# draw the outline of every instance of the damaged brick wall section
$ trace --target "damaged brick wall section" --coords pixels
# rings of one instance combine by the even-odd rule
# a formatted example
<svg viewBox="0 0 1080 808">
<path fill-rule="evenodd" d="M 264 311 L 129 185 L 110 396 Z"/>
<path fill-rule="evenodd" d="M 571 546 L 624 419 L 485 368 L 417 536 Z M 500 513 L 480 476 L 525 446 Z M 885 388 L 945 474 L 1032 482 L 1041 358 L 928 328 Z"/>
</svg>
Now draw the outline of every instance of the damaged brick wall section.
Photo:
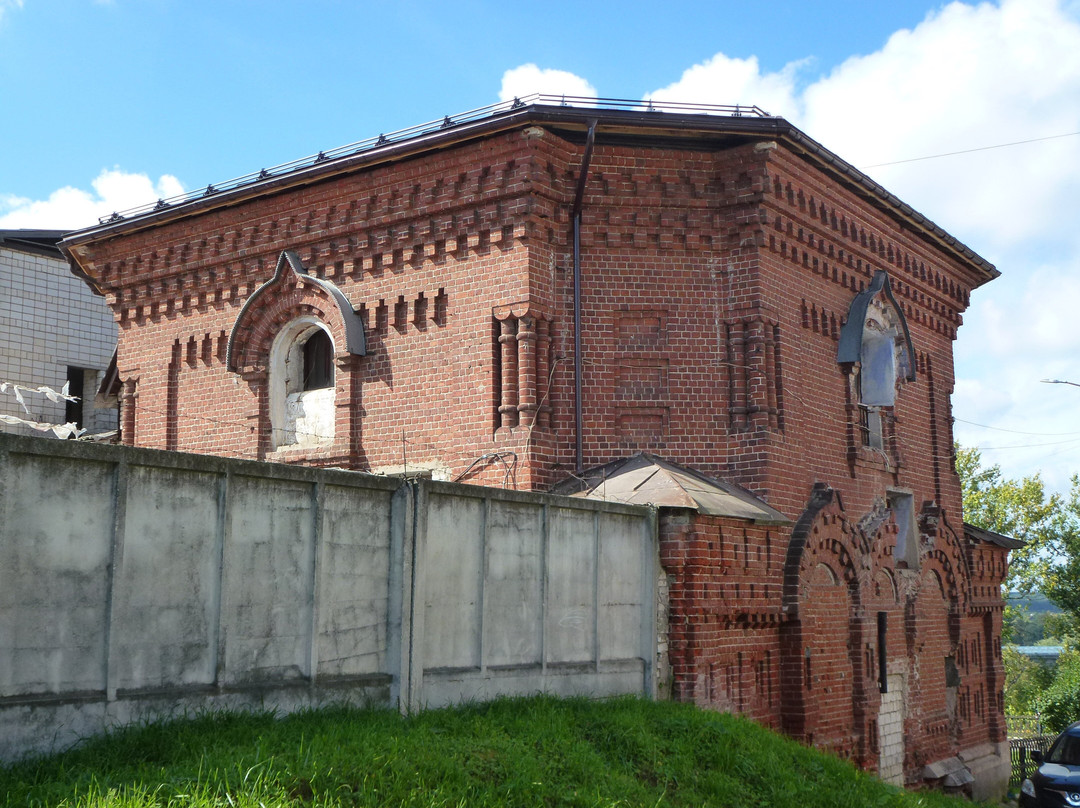
<svg viewBox="0 0 1080 808">
<path fill-rule="evenodd" d="M 1000 602 L 998 591 L 1006 569 L 1006 550 L 983 543 L 971 544 L 955 534 L 935 506 L 925 507 L 918 520 L 919 563 L 909 569 L 893 563 L 900 530 L 894 511 L 883 503 L 875 515 L 856 524 L 845 515 L 836 491 L 821 487 L 795 527 L 793 541 L 786 541 L 787 528 L 750 524 L 736 519 L 672 512 L 661 518 L 661 558 L 669 577 L 671 620 L 668 641 L 674 698 L 742 714 L 872 769 L 898 784 L 923 781 L 925 766 L 987 743 L 1002 745 L 1006 737 L 1001 712 Z"/>
</svg>

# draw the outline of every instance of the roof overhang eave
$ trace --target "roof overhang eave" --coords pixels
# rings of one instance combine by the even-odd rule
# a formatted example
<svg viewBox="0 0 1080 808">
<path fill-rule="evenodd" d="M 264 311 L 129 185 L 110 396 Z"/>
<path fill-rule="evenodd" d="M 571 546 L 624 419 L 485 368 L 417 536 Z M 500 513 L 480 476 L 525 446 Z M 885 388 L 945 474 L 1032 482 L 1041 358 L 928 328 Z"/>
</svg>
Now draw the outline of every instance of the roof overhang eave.
<svg viewBox="0 0 1080 808">
<path fill-rule="evenodd" d="M 937 244 L 977 270 L 982 277 L 976 287 L 999 277 L 1001 273 L 995 266 L 928 218 L 897 197 L 867 175 L 790 124 L 785 138 L 808 159 L 826 166 L 846 180 L 846 184 L 858 195 L 879 208 L 907 222 L 926 239 Z"/>
<path fill-rule="evenodd" d="M 646 131 L 658 137 L 696 129 L 706 136 L 737 135 L 779 136 L 782 130 L 791 125 L 781 118 L 736 117 L 622 110 L 604 110 L 585 107 L 567 107 L 533 104 L 493 115 L 484 119 L 455 124 L 443 130 L 424 133 L 410 138 L 363 150 L 351 155 L 333 158 L 189 201 L 182 202 L 113 222 L 107 222 L 68 233 L 61 246 L 74 247 L 104 236 L 133 232 L 170 221 L 237 204 L 294 187 L 312 184 L 328 177 L 388 162 L 394 162 L 431 149 L 451 147 L 460 143 L 531 124 L 558 124 L 586 129 L 590 120 L 597 119 L 606 131 Z"/>
<path fill-rule="evenodd" d="M 128 233 L 221 208 L 237 205 L 255 198 L 306 185 L 337 175 L 407 158 L 426 151 L 451 147 L 461 143 L 530 124 L 586 129 L 591 121 L 597 120 L 599 133 L 645 134 L 660 139 L 696 133 L 702 140 L 718 137 L 772 138 L 783 141 L 790 150 L 841 180 L 852 191 L 888 215 L 907 224 L 912 230 L 973 269 L 979 279 L 976 286 L 998 277 L 1001 273 L 989 262 L 859 170 L 780 117 L 731 116 L 530 104 L 477 120 L 460 123 L 340 157 L 336 157 L 188 201 L 184 201 L 120 221 L 108 222 L 68 234 L 58 246 L 77 261 L 81 245 L 106 237 Z"/>
</svg>

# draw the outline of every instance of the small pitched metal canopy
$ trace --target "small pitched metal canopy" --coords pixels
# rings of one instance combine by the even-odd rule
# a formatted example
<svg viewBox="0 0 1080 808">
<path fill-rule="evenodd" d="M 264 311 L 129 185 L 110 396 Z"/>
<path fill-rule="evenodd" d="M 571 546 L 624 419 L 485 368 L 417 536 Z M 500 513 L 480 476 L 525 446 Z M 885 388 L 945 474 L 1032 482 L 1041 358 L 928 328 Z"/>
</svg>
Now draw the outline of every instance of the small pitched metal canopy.
<svg viewBox="0 0 1080 808">
<path fill-rule="evenodd" d="M 273 277 L 261 285 L 252 293 L 244 304 L 235 322 L 227 344 L 227 368 L 234 373 L 238 370 L 235 353 L 239 333 L 243 326 L 249 312 L 253 310 L 260 297 L 270 289 L 281 282 L 287 272 L 291 271 L 297 279 L 306 284 L 312 285 L 326 293 L 336 304 L 341 314 L 346 334 L 346 349 L 349 353 L 361 356 L 366 355 L 366 340 L 362 321 L 343 292 L 332 282 L 309 274 L 297 253 L 291 250 L 283 250 L 279 257 Z"/>
<path fill-rule="evenodd" d="M 744 519 L 760 524 L 791 524 L 789 519 L 757 497 L 735 484 L 710 478 L 691 469 L 665 460 L 652 454 L 642 452 L 629 457 L 586 471 L 582 479 L 573 478 L 555 487 L 554 492 L 591 499 L 629 504 L 650 504 L 659 507 L 690 509 L 702 514 Z"/>
<path fill-rule="evenodd" d="M 903 311 L 893 295 L 888 274 L 885 270 L 877 270 L 867 288 L 855 296 L 849 308 L 848 317 L 841 330 L 837 358 L 839 364 L 851 364 L 861 361 L 864 327 L 867 311 L 871 302 L 879 293 L 883 292 L 897 314 L 901 326 L 905 349 L 908 358 L 905 381 L 915 380 L 915 357 L 908 327 Z"/>
<path fill-rule="evenodd" d="M 989 543 L 1007 549 L 1018 549 L 1026 545 L 1025 541 L 1002 535 L 976 526 L 964 521 L 963 526 L 965 536 L 972 541 Z"/>
</svg>

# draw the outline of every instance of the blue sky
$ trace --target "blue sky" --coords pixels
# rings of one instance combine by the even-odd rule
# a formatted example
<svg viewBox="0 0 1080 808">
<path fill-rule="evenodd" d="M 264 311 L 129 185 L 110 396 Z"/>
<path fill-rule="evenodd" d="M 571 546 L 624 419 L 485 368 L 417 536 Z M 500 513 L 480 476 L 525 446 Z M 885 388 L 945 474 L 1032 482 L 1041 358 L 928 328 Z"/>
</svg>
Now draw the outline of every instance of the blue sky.
<svg viewBox="0 0 1080 808">
<path fill-rule="evenodd" d="M 993 262 L 1004 276 L 975 293 L 957 344 L 956 435 L 1013 476 L 1041 471 L 1059 489 L 1080 466 L 1080 388 L 1038 383 L 1043 377 L 1080 381 L 1080 64 L 1080 4 L 1075 0 L 1000 0 L 986 3 L 874 2 L 625 2 L 615 3 L 411 2 L 383 3 L 166 0 L 0 0 L 0 227 L 82 227 L 101 215 L 378 134 L 495 102 L 504 96 L 535 91 L 757 105 L 787 118 Z"/>
<path fill-rule="evenodd" d="M 876 50 L 895 29 L 919 23 L 929 7 L 925 2 L 834 3 L 827 16 L 810 2 L 770 3 L 767 18 L 756 3 L 677 3 L 658 15 L 655 3 L 400 2 L 388 3 L 161 0 L 25 0 L 21 7 L 8 2 L 0 27 L 0 101 L 7 112 L 26 111 L 26 125 L 6 125 L 0 133 L 0 152 L 19 157 L 0 165 L 0 191 L 36 199 L 68 183 L 88 182 L 102 169 L 117 166 L 155 176 L 168 172 L 191 188 L 367 137 L 497 101 L 503 72 L 528 62 L 586 77 L 602 96 L 635 98 L 677 80 L 685 69 L 721 51 L 736 57 L 757 56 L 765 70 L 777 70 L 793 59 L 812 58 L 816 70 L 827 70 L 850 55 Z"/>
</svg>

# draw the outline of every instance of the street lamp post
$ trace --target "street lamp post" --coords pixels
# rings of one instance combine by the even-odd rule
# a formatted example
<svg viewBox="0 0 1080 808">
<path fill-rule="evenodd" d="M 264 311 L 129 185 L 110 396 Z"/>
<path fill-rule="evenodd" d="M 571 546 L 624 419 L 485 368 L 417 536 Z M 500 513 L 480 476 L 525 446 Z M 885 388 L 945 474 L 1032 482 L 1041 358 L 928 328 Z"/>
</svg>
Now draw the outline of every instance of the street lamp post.
<svg viewBox="0 0 1080 808">
<path fill-rule="evenodd" d="M 1077 383 L 1065 380 L 1053 379 L 1044 379 L 1039 381 L 1043 383 L 1056 384 L 1065 384 L 1080 387 L 1080 383 Z"/>
</svg>

